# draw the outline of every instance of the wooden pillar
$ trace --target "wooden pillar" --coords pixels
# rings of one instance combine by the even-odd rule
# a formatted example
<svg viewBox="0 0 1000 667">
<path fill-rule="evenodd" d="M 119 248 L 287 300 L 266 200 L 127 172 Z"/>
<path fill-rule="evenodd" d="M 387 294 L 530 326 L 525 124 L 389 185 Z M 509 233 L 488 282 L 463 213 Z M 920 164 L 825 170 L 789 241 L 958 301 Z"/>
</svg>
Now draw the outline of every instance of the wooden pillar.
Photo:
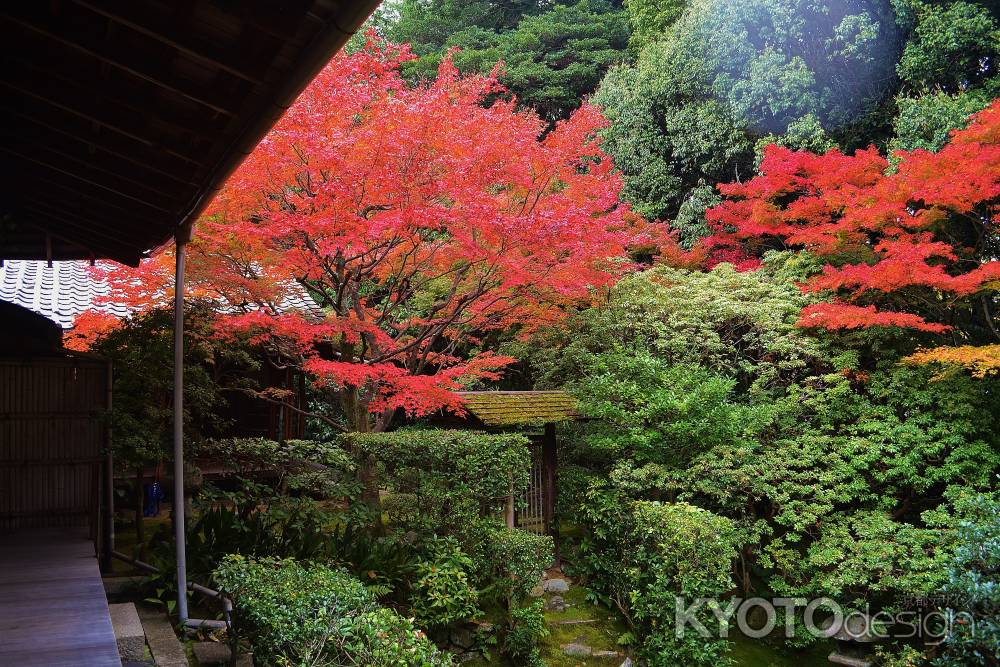
<svg viewBox="0 0 1000 667">
<path fill-rule="evenodd" d="M 557 445 L 555 423 L 545 423 L 544 430 L 544 439 L 542 445 L 543 484 L 543 514 L 546 533 L 553 536 L 555 544 L 556 558 L 557 564 L 559 560 L 559 549 L 558 528 L 555 518 L 555 507 L 557 492 Z"/>
</svg>

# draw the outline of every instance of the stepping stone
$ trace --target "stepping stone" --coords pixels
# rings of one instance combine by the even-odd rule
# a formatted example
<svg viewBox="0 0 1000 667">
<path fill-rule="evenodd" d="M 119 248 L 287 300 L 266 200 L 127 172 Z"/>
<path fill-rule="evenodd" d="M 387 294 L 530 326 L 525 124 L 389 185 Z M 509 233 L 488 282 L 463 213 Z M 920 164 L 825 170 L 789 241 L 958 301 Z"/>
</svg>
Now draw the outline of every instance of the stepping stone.
<svg viewBox="0 0 1000 667">
<path fill-rule="evenodd" d="M 566 610 L 569 606 L 565 601 L 564 598 L 558 595 L 553 595 L 546 604 L 546 609 L 550 611 L 556 611 L 561 612 Z"/>
<path fill-rule="evenodd" d="M 183 647 L 176 635 L 172 626 L 164 610 L 151 606 L 142 605 L 138 607 L 138 611 L 150 650 L 157 667 L 189 667 Z"/>
<path fill-rule="evenodd" d="M 548 579 L 543 584 L 543 591 L 550 593 L 564 593 L 569 591 L 570 587 L 567 581 L 563 579 Z"/>
<path fill-rule="evenodd" d="M 572 656 L 588 656 L 592 655 L 593 651 L 591 647 L 577 643 L 571 643 L 562 646 L 563 652 L 565 655 Z"/>
<path fill-rule="evenodd" d="M 122 604 L 109 604 L 109 610 L 120 658 L 123 662 L 142 661 L 144 657 L 146 641 L 142 625 L 135 606 L 132 602 Z"/>
<path fill-rule="evenodd" d="M 552 621 L 551 624 L 556 625 L 570 625 L 585 624 L 596 623 L 598 619 L 578 619 L 576 620 L 560 620 Z"/>
<path fill-rule="evenodd" d="M 231 657 L 231 651 L 228 645 L 218 642 L 195 642 L 192 646 L 193 653 L 201 665 L 207 665 L 228 664 Z"/>
<path fill-rule="evenodd" d="M 599 658 L 616 658 L 621 657 L 621 654 L 616 651 L 604 650 L 596 651 L 592 652 L 592 657 Z"/>
</svg>

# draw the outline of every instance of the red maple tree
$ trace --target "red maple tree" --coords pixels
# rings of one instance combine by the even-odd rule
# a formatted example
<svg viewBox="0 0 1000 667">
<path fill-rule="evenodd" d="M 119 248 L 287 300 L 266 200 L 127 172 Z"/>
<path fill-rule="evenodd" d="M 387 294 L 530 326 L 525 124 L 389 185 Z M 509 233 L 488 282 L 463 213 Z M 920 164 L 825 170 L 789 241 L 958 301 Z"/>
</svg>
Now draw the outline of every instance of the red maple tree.
<svg viewBox="0 0 1000 667">
<path fill-rule="evenodd" d="M 873 147 L 849 156 L 834 150 L 821 155 L 768 146 L 758 176 L 746 182 L 719 186 L 727 199 L 706 214 L 717 233 L 706 242 L 716 261 L 724 260 L 752 269 L 765 249 L 781 248 L 806 249 L 828 260 L 822 272 L 806 282 L 803 289 L 830 294 L 832 299 L 806 307 L 801 314 L 800 326 L 833 329 L 853 329 L 877 326 L 897 326 L 935 333 L 953 332 L 956 342 L 968 342 L 978 328 L 986 337 L 1000 339 L 996 326 L 996 296 L 1000 282 L 1000 242 L 996 217 L 1000 209 L 1000 104 L 1000 100 L 973 118 L 967 129 L 954 132 L 948 144 L 935 154 L 924 150 L 896 153 L 892 164 Z"/>
<path fill-rule="evenodd" d="M 516 328 L 525 331 L 553 321 L 628 268 L 625 250 L 643 234 L 643 223 L 619 202 L 620 180 L 598 146 L 596 135 L 605 120 L 588 104 L 549 132 L 540 117 L 494 95 L 501 89 L 496 76 L 461 76 L 447 58 L 433 83 L 410 88 L 400 75 L 400 64 L 413 57 L 407 46 L 390 45 L 371 36 L 366 49 L 334 58 L 229 181 L 199 225 L 189 247 L 188 298 L 212 301 L 219 313 L 219 335 L 240 334 L 267 348 L 278 363 L 296 366 L 339 395 L 348 430 L 384 430 L 401 410 L 417 416 L 442 408 L 462 410 L 456 391 L 475 379 L 491 379 L 513 360 L 480 349 L 481 337 L 491 330 Z M 104 273 L 114 288 L 111 298 L 142 309 L 171 299 L 172 253 L 170 248 L 133 271 L 120 266 Z M 320 308 L 295 309 L 307 292 Z"/>
</svg>

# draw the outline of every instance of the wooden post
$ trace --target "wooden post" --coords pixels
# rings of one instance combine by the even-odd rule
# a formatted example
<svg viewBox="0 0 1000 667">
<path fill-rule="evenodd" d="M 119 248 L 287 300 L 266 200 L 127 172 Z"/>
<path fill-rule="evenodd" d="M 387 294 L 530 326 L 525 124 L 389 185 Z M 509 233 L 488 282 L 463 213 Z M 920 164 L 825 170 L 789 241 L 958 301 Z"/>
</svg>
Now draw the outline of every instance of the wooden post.
<svg viewBox="0 0 1000 667">
<path fill-rule="evenodd" d="M 512 529 L 515 527 L 515 509 L 513 489 L 513 483 L 510 484 L 510 492 L 507 497 L 505 509 L 505 520 L 507 528 Z"/>
<path fill-rule="evenodd" d="M 542 445 L 543 484 L 543 514 L 546 533 L 554 537 L 556 562 L 559 563 L 559 547 L 558 528 L 555 518 L 555 506 L 557 490 L 557 446 L 555 424 L 551 422 L 544 425 L 544 439 Z"/>
<path fill-rule="evenodd" d="M 110 573 L 112 569 L 112 552 L 114 548 L 114 468 L 112 446 L 111 414 L 113 395 L 113 369 L 112 362 L 108 360 L 106 378 L 106 408 L 107 414 L 104 427 L 105 443 L 105 450 L 103 482 L 102 488 L 103 494 L 103 505 L 100 558 L 100 568 L 103 573 Z"/>
</svg>

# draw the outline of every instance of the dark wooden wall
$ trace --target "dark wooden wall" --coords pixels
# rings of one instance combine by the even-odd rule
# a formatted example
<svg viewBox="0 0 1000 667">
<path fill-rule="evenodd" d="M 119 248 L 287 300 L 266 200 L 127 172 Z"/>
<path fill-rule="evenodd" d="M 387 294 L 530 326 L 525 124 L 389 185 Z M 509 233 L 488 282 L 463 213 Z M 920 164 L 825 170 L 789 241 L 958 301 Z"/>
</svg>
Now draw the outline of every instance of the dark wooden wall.
<svg viewBox="0 0 1000 667">
<path fill-rule="evenodd" d="M 108 402 L 108 369 L 106 361 L 77 355 L 59 354 L 34 358 L 0 359 L 0 532 L 19 528 L 76 525 L 88 525 L 96 538 L 100 482 L 107 432 L 103 416 Z"/>
</svg>

